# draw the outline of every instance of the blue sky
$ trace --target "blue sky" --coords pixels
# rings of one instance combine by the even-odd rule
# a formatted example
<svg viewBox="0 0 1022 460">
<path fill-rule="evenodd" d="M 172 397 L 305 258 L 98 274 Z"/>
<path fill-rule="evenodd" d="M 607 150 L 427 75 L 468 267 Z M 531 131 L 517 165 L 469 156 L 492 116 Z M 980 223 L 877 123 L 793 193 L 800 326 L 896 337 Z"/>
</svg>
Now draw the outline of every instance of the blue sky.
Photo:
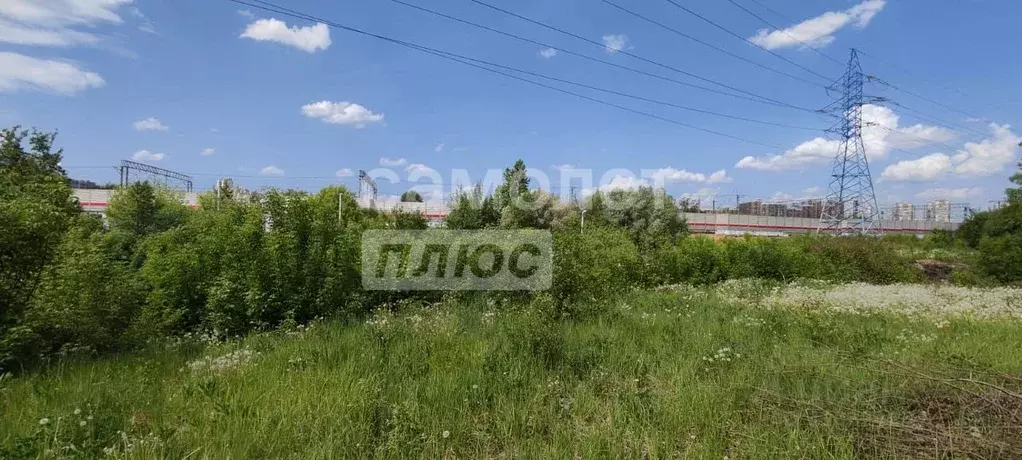
<svg viewBox="0 0 1022 460">
<path fill-rule="evenodd" d="M 490 168 L 503 168 L 519 158 L 557 183 L 563 165 L 592 170 L 604 187 L 633 186 L 643 181 L 615 169 L 662 178 L 669 193 L 732 200 L 734 196 L 791 199 L 825 193 L 835 143 L 822 132 L 832 121 L 812 113 L 720 95 L 620 70 L 462 25 L 385 0 L 363 1 L 294 0 L 282 3 L 295 10 L 390 37 L 567 80 L 710 111 L 821 131 L 775 127 L 706 115 L 575 88 L 568 89 L 665 118 L 754 141 L 743 142 L 594 103 L 357 34 L 221 0 L 0 0 L 0 124 L 56 129 L 71 176 L 103 181 L 118 178 L 112 166 L 128 158 L 195 175 L 198 188 L 206 188 L 224 174 L 249 187 L 276 186 L 314 189 L 332 183 L 354 184 L 353 177 L 336 177 L 340 171 L 389 167 L 403 178 L 428 166 L 449 184 L 452 169 L 467 169 L 476 181 Z M 1018 159 L 1022 116 L 1022 64 L 1012 53 L 1022 42 L 1016 31 L 1022 5 L 1015 1 L 847 0 L 756 0 L 785 17 L 781 17 L 750 0 L 734 0 L 784 30 L 776 32 L 727 1 L 674 0 L 813 72 L 837 79 L 844 67 L 804 47 L 805 42 L 844 63 L 852 46 L 863 50 L 863 72 L 958 110 L 951 110 L 879 84 L 868 84 L 865 91 L 924 113 L 924 119 L 891 103 L 864 108 L 867 147 L 880 204 L 946 198 L 982 207 L 999 198 Z M 625 55 L 630 53 L 750 92 L 800 107 L 823 108 L 833 99 L 821 87 L 767 71 L 636 19 L 598 0 L 486 1 L 608 45 L 600 48 L 463 0 L 408 1 L 557 47 L 694 84 L 710 85 Z M 706 23 L 663 0 L 613 0 L 619 4 L 749 60 L 820 84 L 824 80 Z M 411 184 L 381 181 L 381 193 L 398 194 Z"/>
</svg>

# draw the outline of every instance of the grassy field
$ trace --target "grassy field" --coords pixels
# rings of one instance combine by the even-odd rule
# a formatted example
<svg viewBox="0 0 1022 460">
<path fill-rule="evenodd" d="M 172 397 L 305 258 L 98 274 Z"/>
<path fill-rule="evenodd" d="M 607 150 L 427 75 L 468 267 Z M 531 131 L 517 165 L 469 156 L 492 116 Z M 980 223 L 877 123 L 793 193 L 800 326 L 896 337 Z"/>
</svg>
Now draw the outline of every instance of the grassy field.
<svg viewBox="0 0 1022 460">
<path fill-rule="evenodd" d="M 528 302 L 465 297 L 431 305 L 401 304 L 347 324 L 333 320 L 219 343 L 195 337 L 153 344 L 149 352 L 76 363 L 71 358 L 42 372 L 0 380 L 0 457 L 229 458 L 717 458 L 1019 458 L 1022 449 L 1022 295 L 1012 290 L 915 286 L 825 285 L 776 286 L 740 280 L 709 288 L 678 287 L 629 293 L 614 301 L 561 311 L 543 296 Z"/>
</svg>

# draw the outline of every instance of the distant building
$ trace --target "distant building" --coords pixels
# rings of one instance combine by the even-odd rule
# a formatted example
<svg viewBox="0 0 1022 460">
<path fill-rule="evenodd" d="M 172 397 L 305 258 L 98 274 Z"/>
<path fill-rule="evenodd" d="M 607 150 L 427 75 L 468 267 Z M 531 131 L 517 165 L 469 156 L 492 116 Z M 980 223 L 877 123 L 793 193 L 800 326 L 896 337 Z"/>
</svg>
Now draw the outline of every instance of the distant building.
<svg viewBox="0 0 1022 460">
<path fill-rule="evenodd" d="M 937 222 L 951 222 L 951 208 L 949 200 L 935 200 L 927 203 L 926 214 L 926 220 Z"/>
<path fill-rule="evenodd" d="M 914 207 L 912 204 L 905 202 L 901 202 L 894 205 L 891 214 L 891 220 L 900 221 L 910 221 L 914 219 Z"/>
<path fill-rule="evenodd" d="M 762 215 L 764 211 L 764 204 L 762 200 L 758 200 L 754 201 L 741 203 L 738 206 L 738 214 L 751 215 Z"/>
</svg>

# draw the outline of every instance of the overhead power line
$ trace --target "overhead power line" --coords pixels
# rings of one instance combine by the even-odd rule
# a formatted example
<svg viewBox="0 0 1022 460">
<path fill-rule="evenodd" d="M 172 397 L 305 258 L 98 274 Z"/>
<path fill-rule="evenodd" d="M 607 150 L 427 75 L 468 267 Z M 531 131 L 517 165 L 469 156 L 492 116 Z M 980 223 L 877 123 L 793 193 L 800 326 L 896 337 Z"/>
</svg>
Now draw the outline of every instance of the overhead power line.
<svg viewBox="0 0 1022 460">
<path fill-rule="evenodd" d="M 965 97 L 974 98 L 974 97 L 954 87 L 941 82 L 925 78 L 904 66 L 885 60 L 857 48 L 860 55 L 865 56 L 881 63 L 897 69 L 906 74 L 914 77 L 922 82 L 932 84 Z M 748 0 L 773 14 L 790 22 L 795 22 L 793 19 L 773 9 L 757 0 Z M 785 30 L 779 28 L 741 5 L 734 0 L 727 0 L 731 3 L 773 28 L 781 31 Z M 842 63 L 817 49 L 785 32 L 784 33 L 799 42 L 804 46 L 837 63 Z M 987 103 L 986 105 L 995 108 L 1005 109 L 1001 106 Z M 952 108 L 951 110 L 959 111 Z"/>
<path fill-rule="evenodd" d="M 591 85 L 580 83 L 543 74 L 503 65 L 488 61 L 472 58 L 457 54 L 430 49 L 456 58 L 470 61 L 536 77 L 565 84 L 632 99 L 704 114 L 741 121 L 779 127 L 813 131 L 824 131 L 823 127 L 819 128 L 800 126 L 755 119 L 731 115 L 713 111 L 686 106 L 657 99 L 648 98 Z"/>
<path fill-rule="evenodd" d="M 787 32 L 786 29 L 778 27 L 745 7 L 734 0 L 727 0 L 732 4 L 762 22 L 769 27 L 786 35 L 800 44 L 833 62 L 839 65 L 844 66 L 843 62 L 824 53 L 819 49 L 808 44 Z M 784 16 L 772 9 L 755 0 L 749 0 L 783 18 Z M 790 22 L 796 22 L 793 20 L 784 18 Z"/>
<path fill-rule="evenodd" d="M 909 90 L 904 89 L 898 86 L 885 81 L 875 76 L 867 76 L 869 80 L 916 98 L 958 113 L 970 118 L 981 118 L 943 103 L 919 94 Z"/>
<path fill-rule="evenodd" d="M 914 108 L 898 102 L 888 100 L 888 103 L 914 115 L 919 118 L 941 125 L 941 127 L 953 127 L 958 129 L 948 128 L 946 129 L 956 130 L 961 132 L 965 132 L 979 136 L 986 136 L 990 133 L 984 133 L 964 125 L 947 120 L 916 109 Z"/>
<path fill-rule="evenodd" d="M 677 29 L 631 10 L 609 0 L 601 0 L 605 3 L 625 13 L 657 26 L 695 42 L 730 56 L 761 68 L 793 79 L 798 81 L 823 88 L 827 86 L 803 78 L 774 68 L 744 57 L 722 48 L 685 33 Z"/>
<path fill-rule="evenodd" d="M 617 53 L 666 69 L 712 84 L 719 86 L 748 95 L 784 105 L 794 107 L 789 104 L 774 99 L 725 84 L 712 79 L 700 76 L 660 62 L 632 53 L 626 50 L 617 50 Z M 481 0 L 469 0 L 469 1 L 502 13 L 559 33 L 591 44 L 599 47 L 602 49 L 607 49 L 605 44 L 545 23 L 496 6 L 485 2 Z"/>
<path fill-rule="evenodd" d="M 680 9 L 729 34 L 736 38 L 752 45 L 807 72 L 819 77 L 829 82 L 831 78 L 823 75 L 783 56 L 744 37 L 708 18 L 680 4 L 673 0 L 664 0 Z"/>
<path fill-rule="evenodd" d="M 395 3 L 423 12 L 508 37 L 513 39 L 551 49 L 587 60 L 623 70 L 692 88 L 749 101 L 813 113 L 817 112 L 816 110 L 766 98 L 759 95 L 752 97 L 695 84 L 649 72 L 643 70 L 609 61 L 538 41 L 529 38 L 490 27 L 424 7 L 400 0 L 389 0 Z"/>
<path fill-rule="evenodd" d="M 240 0 L 227 0 L 232 2 L 291 17 L 325 24 L 329 26 L 366 36 L 375 38 L 456 62 L 527 83 L 625 111 L 645 116 L 688 128 L 755 145 L 779 149 L 781 147 L 693 125 L 669 118 L 646 112 L 542 83 L 472 62 L 470 58 L 408 42 L 372 33 L 304 13 L 261 0 L 251 0 L 260 4 Z"/>
</svg>

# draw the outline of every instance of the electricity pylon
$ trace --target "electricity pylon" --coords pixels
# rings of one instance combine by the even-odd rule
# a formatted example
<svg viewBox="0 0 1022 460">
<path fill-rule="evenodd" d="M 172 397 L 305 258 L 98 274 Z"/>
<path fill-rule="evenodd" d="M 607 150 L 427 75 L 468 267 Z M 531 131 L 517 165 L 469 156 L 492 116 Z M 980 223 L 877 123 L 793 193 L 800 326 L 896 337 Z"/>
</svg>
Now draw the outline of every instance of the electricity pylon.
<svg viewBox="0 0 1022 460">
<path fill-rule="evenodd" d="M 837 114 L 841 121 L 827 131 L 840 136 L 840 143 L 833 166 L 828 196 L 824 202 L 818 231 L 840 235 L 880 235 L 882 231 L 880 224 L 880 211 L 877 203 L 862 136 L 862 108 L 864 104 L 880 102 L 881 98 L 863 96 L 863 82 L 864 78 L 856 50 L 852 48 L 846 73 L 833 85 L 827 89 L 840 91 L 841 97 L 822 111 Z"/>
</svg>

